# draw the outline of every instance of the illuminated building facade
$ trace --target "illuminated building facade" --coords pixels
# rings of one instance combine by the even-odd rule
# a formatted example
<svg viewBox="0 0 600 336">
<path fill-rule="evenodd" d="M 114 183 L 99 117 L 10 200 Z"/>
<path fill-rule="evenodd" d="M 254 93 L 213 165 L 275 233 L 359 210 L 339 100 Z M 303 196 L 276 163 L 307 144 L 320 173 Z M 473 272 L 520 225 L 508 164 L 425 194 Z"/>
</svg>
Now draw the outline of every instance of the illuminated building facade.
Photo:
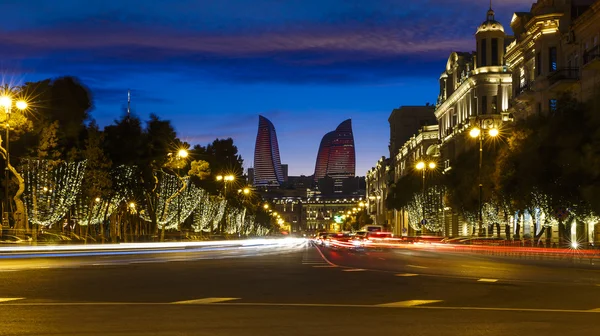
<svg viewBox="0 0 600 336">
<path fill-rule="evenodd" d="M 439 165 L 440 160 L 439 141 L 439 134 L 438 125 L 423 126 L 417 134 L 413 135 L 397 152 L 395 156 L 393 171 L 393 182 L 396 183 L 403 177 L 409 174 L 420 174 L 415 167 L 420 160 L 425 159 L 432 161 Z M 408 211 L 404 210 L 393 210 L 392 230 L 395 235 L 410 236 L 416 235 L 415 231 L 409 223 Z M 450 215 L 441 214 L 444 222 L 443 228 L 445 236 L 452 232 L 452 224 Z"/>
<path fill-rule="evenodd" d="M 284 175 L 280 159 L 280 155 L 276 132 L 273 124 L 265 117 L 259 115 L 259 122 L 255 148 L 253 174 L 253 186 L 279 186 L 284 180 Z"/>
<path fill-rule="evenodd" d="M 600 56 L 598 44 L 599 25 L 598 20 L 598 1 L 590 7 L 594 1 L 578 0 L 555 1 L 541 0 L 533 4 L 530 12 L 518 12 L 514 14 L 510 25 L 513 31 L 515 39 L 507 48 L 505 57 L 507 66 L 512 73 L 513 103 L 510 111 L 519 119 L 536 114 L 547 114 L 556 108 L 557 99 L 565 92 L 570 92 L 575 98 L 584 99 L 593 95 L 596 84 L 596 68 L 586 66 Z"/>
<path fill-rule="evenodd" d="M 327 176 L 337 180 L 355 176 L 355 168 L 356 164 L 354 140 L 351 121 L 352 120 L 348 119 L 340 124 L 334 131 L 328 133 L 323 137 L 319 147 L 315 168 L 314 179 L 317 181 Z"/>
<path fill-rule="evenodd" d="M 368 171 L 366 175 L 367 197 L 367 209 L 370 215 L 373 220 L 374 224 L 389 227 L 392 220 L 392 214 L 386 206 L 386 199 L 388 195 L 391 180 L 392 176 L 391 172 L 390 159 L 383 157 L 378 160 L 377 165 Z"/>
<path fill-rule="evenodd" d="M 490 7 L 485 21 L 478 27 L 476 34 L 476 53 L 452 52 L 447 62 L 446 68 L 440 77 L 440 92 L 436 106 L 435 114 L 439 125 L 439 137 L 441 144 L 441 154 L 443 158 L 442 168 L 446 171 L 451 169 L 453 160 L 469 146 L 474 144 L 472 140 L 467 138 L 466 131 L 475 126 L 485 129 L 494 128 L 501 128 L 503 122 L 510 120 L 511 116 L 507 112 L 512 93 L 512 77 L 504 63 L 505 46 L 508 39 L 501 24 L 495 20 L 495 13 Z"/>
</svg>

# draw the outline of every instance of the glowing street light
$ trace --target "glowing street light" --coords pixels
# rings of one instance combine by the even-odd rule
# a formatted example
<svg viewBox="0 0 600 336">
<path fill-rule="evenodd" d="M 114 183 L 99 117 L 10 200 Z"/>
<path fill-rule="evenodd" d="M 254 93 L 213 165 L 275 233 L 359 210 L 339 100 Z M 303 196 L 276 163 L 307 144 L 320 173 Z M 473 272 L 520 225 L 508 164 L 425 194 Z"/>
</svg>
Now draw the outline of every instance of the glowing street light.
<svg viewBox="0 0 600 336">
<path fill-rule="evenodd" d="M 6 143 L 5 147 L 6 151 L 6 157 L 5 180 L 7 181 L 9 180 L 8 175 L 9 175 L 10 159 L 10 150 L 9 146 L 10 142 L 10 126 L 9 122 L 12 110 L 13 100 L 11 96 L 5 94 L 0 97 L 0 107 L 2 107 L 6 115 Z M 15 104 L 16 108 L 22 111 L 27 109 L 28 104 L 23 100 L 18 100 Z M 9 191 L 8 193 L 9 188 L 5 188 L 5 198 L 6 202 L 3 211 L 7 212 L 9 205 Z"/>
<path fill-rule="evenodd" d="M 100 197 L 96 197 L 95 200 L 96 203 L 99 203 L 101 201 Z"/>
<path fill-rule="evenodd" d="M 227 182 L 231 182 L 235 180 L 235 176 L 233 175 L 219 175 L 215 177 L 217 181 L 223 181 L 224 185 L 224 189 L 223 198 L 226 199 L 227 189 Z M 226 213 L 224 213 L 225 221 L 226 222 L 225 224 L 227 225 L 228 218 Z M 219 231 L 221 231 L 220 228 Z"/>
<path fill-rule="evenodd" d="M 426 224 L 425 203 L 425 181 L 426 175 L 425 173 L 427 169 L 432 170 L 434 170 L 437 166 L 435 162 L 433 161 L 428 162 L 422 161 L 420 161 L 416 164 L 415 168 L 422 171 L 422 219 L 421 224 Z"/>
<path fill-rule="evenodd" d="M 187 150 L 185 149 L 180 149 L 177 153 L 177 155 L 178 157 L 183 159 L 188 157 L 189 154 Z"/>
<path fill-rule="evenodd" d="M 480 127 L 475 127 L 470 130 L 469 135 L 473 138 L 479 138 L 479 169 L 478 173 L 479 189 L 479 200 L 478 223 L 478 227 L 479 235 L 483 237 L 483 206 L 482 202 L 483 192 L 482 175 L 481 177 L 482 169 L 483 145 L 484 134 L 481 129 L 481 119 L 480 122 Z M 499 131 L 497 127 L 493 127 L 488 130 L 487 134 L 491 137 L 494 138 L 499 135 Z M 486 231 L 485 236 L 488 237 L 488 230 L 486 226 Z"/>
<path fill-rule="evenodd" d="M 476 138 L 480 136 L 481 132 L 481 130 L 479 128 L 475 127 L 470 130 L 469 134 L 472 138 Z"/>
<path fill-rule="evenodd" d="M 269 204 L 265 203 L 263 206 L 263 207 L 265 210 L 269 209 Z"/>
</svg>

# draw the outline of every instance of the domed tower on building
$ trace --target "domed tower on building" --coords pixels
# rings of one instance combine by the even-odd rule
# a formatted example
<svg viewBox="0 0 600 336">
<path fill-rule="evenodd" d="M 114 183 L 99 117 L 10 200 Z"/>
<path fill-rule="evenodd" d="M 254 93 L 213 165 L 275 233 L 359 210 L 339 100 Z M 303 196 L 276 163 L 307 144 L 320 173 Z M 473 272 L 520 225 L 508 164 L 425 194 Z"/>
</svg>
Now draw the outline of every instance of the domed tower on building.
<svg viewBox="0 0 600 336">
<path fill-rule="evenodd" d="M 495 20 L 495 14 L 490 3 L 490 8 L 487 13 L 487 19 L 478 28 L 476 33 L 477 53 L 477 62 L 476 67 L 497 66 L 502 66 L 504 62 L 505 42 L 506 35 L 503 27 L 499 22 Z"/>
</svg>

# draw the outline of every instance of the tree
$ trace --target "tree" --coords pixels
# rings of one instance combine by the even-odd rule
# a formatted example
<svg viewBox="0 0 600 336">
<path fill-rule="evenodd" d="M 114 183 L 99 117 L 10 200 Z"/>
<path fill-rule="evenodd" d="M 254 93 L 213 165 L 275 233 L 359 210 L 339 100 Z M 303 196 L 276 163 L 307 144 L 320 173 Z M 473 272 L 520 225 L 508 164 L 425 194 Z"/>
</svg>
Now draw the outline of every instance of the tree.
<svg viewBox="0 0 600 336">
<path fill-rule="evenodd" d="M 208 162 L 211 168 L 211 176 L 202 182 L 202 187 L 213 194 L 217 195 L 222 186 L 216 182 L 216 175 L 223 175 L 232 174 L 236 176 L 236 181 L 241 180 L 243 175 L 243 160 L 238 153 L 238 148 L 234 144 L 231 138 L 225 139 L 217 139 L 205 147 L 200 145 L 194 146 L 191 152 L 191 156 L 196 159 L 200 159 Z"/>
<path fill-rule="evenodd" d="M 87 137 L 85 141 L 85 147 L 83 152 L 83 156 L 86 161 L 86 169 L 82 184 L 82 191 L 84 202 L 88 207 L 88 222 L 86 226 L 86 243 L 87 241 L 87 233 L 91 222 L 92 212 L 98 212 L 95 216 L 102 216 L 111 203 L 110 199 L 112 183 L 110 171 L 111 166 L 111 162 L 104 152 L 103 147 L 103 142 L 104 136 L 99 129 L 96 123 L 92 122 L 87 131 Z M 104 241 L 104 223 L 100 223 L 102 243 Z"/>
</svg>

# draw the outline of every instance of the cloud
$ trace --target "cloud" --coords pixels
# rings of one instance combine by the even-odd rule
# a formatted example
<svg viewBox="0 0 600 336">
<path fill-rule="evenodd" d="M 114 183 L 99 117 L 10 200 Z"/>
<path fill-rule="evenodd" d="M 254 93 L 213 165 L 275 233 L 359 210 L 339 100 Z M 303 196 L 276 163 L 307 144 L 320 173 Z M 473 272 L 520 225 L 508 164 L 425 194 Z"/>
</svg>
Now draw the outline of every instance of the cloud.
<svg viewBox="0 0 600 336">
<path fill-rule="evenodd" d="M 152 72 L 176 73 L 188 78 L 201 77 L 234 82 L 337 83 L 382 83 L 392 78 L 431 75 L 430 65 L 441 62 L 451 50 L 473 50 L 473 39 L 455 22 L 466 14 L 445 16 L 435 11 L 418 16 L 409 14 L 421 9 L 408 5 L 395 21 L 382 7 L 365 11 L 359 6 L 330 14 L 324 13 L 321 18 L 301 18 L 289 24 L 272 25 L 251 23 L 242 29 L 200 30 L 194 27 L 173 25 L 167 22 L 151 25 L 144 21 L 140 22 L 124 20 L 114 14 L 100 14 L 95 17 L 80 18 L 67 22 L 39 27 L 33 26 L 0 34 L 0 45 L 5 51 L 4 58 L 23 60 L 23 66 L 33 72 L 38 71 L 82 75 L 93 80 L 110 80 L 110 76 Z M 133 20 L 140 20 L 138 16 L 133 16 Z"/>
</svg>

